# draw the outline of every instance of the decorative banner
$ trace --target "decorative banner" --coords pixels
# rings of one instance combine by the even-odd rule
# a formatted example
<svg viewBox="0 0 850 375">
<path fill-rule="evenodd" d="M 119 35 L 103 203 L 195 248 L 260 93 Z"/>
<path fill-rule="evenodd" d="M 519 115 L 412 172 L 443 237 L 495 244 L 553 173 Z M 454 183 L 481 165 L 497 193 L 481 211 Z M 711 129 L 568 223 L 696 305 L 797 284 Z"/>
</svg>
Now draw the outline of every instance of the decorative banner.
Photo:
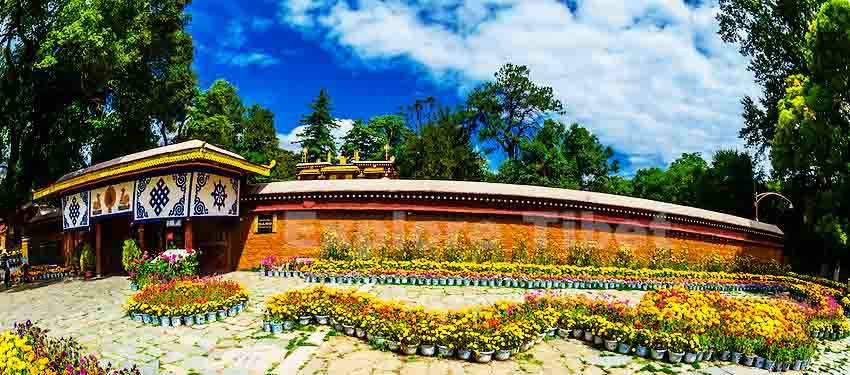
<svg viewBox="0 0 850 375">
<path fill-rule="evenodd" d="M 188 213 L 187 204 L 189 197 L 189 181 L 190 173 L 178 173 L 180 174 L 165 175 L 138 179 L 135 184 L 134 213 L 134 220 L 139 220 L 186 217 Z"/>
<path fill-rule="evenodd" d="M 132 212 L 133 181 L 130 181 L 98 188 L 91 191 L 91 218 L 103 216 Z"/>
<path fill-rule="evenodd" d="M 193 177 L 194 185 L 192 196 L 193 201 L 190 216 L 239 216 L 239 186 L 240 182 L 238 178 L 226 177 L 214 174 L 202 172 L 195 172 Z"/>
<path fill-rule="evenodd" d="M 63 230 L 65 230 L 88 227 L 89 223 L 89 203 L 90 199 L 89 190 L 61 197 L 63 224 Z"/>
</svg>

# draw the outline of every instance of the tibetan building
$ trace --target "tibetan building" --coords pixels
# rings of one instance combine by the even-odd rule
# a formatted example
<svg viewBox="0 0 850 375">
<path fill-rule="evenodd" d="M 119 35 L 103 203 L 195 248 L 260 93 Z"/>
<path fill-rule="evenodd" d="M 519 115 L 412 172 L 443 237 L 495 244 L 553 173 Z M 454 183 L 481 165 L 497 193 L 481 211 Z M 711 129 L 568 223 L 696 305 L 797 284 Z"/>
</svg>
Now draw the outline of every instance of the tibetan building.
<svg viewBox="0 0 850 375">
<path fill-rule="evenodd" d="M 247 186 L 248 175 L 268 176 L 275 163 L 256 165 L 233 153 L 200 141 L 188 141 L 114 159 L 67 175 L 35 193 L 32 213 L 26 235 L 45 260 L 53 253 L 65 258 L 82 241 L 88 241 L 95 248 L 97 274 L 121 274 L 121 242 L 135 238 L 144 251 L 157 252 L 167 248 L 191 248 L 200 251 L 201 271 L 209 273 L 256 267 L 264 256 L 317 256 L 322 232 L 334 232 L 344 237 L 360 236 L 378 241 L 416 234 L 433 241 L 447 241 L 461 234 L 472 240 L 498 241 L 505 249 L 520 241 L 545 241 L 555 249 L 566 249 L 572 241 L 625 244 L 636 250 L 659 247 L 688 248 L 691 254 L 747 255 L 782 260 L 783 232 L 776 226 L 716 212 L 648 200 L 606 194 L 532 186 L 456 181 L 399 180 L 391 157 L 381 161 L 361 161 L 358 156 L 298 163 L 296 180 Z"/>
</svg>

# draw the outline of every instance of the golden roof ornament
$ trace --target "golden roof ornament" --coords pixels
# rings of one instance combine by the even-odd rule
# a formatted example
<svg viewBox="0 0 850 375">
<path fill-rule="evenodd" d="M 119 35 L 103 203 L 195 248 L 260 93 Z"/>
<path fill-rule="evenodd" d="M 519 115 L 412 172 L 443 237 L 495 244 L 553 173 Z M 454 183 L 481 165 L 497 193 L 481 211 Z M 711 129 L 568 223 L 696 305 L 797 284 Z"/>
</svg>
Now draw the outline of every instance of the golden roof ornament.
<svg viewBox="0 0 850 375">
<path fill-rule="evenodd" d="M 357 150 L 354 151 L 353 160 L 356 161 L 360 161 L 359 151 Z"/>
<path fill-rule="evenodd" d="M 388 143 L 384 145 L 385 155 L 385 160 L 389 160 L 389 151 L 390 147 Z"/>
<path fill-rule="evenodd" d="M 302 150 L 302 162 L 305 163 L 307 162 L 308 152 L 308 148 L 305 146 Z"/>
</svg>

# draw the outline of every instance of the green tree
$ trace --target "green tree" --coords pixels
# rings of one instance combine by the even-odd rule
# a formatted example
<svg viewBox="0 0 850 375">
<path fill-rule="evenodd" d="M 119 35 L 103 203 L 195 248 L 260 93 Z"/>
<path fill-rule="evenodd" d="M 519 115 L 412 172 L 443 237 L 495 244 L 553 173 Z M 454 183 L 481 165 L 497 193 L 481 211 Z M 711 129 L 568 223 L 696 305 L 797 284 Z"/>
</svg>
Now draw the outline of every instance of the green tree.
<svg viewBox="0 0 850 375">
<path fill-rule="evenodd" d="M 823 5 L 812 22 L 806 35 L 803 55 L 810 70 L 809 74 L 793 74 L 786 79 L 787 88 L 777 107 L 779 114 L 771 147 L 771 160 L 776 176 L 781 179 L 784 187 L 795 194 L 796 206 L 803 212 L 804 220 L 820 238 L 824 249 L 824 256 L 835 261 L 835 278 L 839 276 L 841 258 L 846 256 L 848 251 L 847 235 L 850 229 L 850 170 L 850 87 L 850 3 L 846 0 L 831 0 Z"/>
<path fill-rule="evenodd" d="M 383 160 L 385 157 L 384 145 L 389 145 L 389 156 L 398 158 L 401 154 L 405 141 L 411 134 L 410 129 L 405 126 L 405 121 L 403 117 L 398 115 L 383 115 L 370 118 L 368 126 L 378 135 L 378 142 L 380 142 L 380 149 L 377 154 L 371 154 L 367 157 L 378 160 Z"/>
<path fill-rule="evenodd" d="M 761 177 L 755 174 L 753 161 L 749 154 L 733 150 L 719 150 L 714 154 L 710 168 L 706 171 L 700 191 L 701 195 L 699 207 L 744 217 L 749 217 L 752 213 L 753 198 L 756 193 L 756 188 L 762 185 Z"/>
<path fill-rule="evenodd" d="M 245 108 L 235 86 L 224 80 L 216 80 L 207 91 L 197 94 L 189 111 L 189 118 L 182 128 L 177 140 L 182 141 L 193 139 L 198 139 L 228 149 L 235 150 L 239 140 L 239 136 L 242 132 L 242 125 Z"/>
<path fill-rule="evenodd" d="M 524 141 L 520 148 L 518 159 L 508 159 L 500 166 L 497 180 L 502 182 L 598 191 L 604 191 L 609 175 L 618 171 L 618 163 L 610 161 L 613 151 L 610 147 L 603 146 L 596 136 L 577 124 L 572 124 L 568 129 L 560 122 L 548 119 L 531 140 Z"/>
<path fill-rule="evenodd" d="M 669 184 L 668 175 L 661 168 L 655 167 L 650 168 L 638 169 L 631 181 L 632 182 L 633 196 L 641 198 L 665 202 L 675 203 L 668 189 Z"/>
<path fill-rule="evenodd" d="M 720 25 L 719 34 L 725 42 L 733 43 L 739 46 L 740 53 L 750 59 L 749 70 L 753 72 L 756 81 L 762 88 L 761 98 L 754 98 L 747 96 L 743 98 L 745 126 L 740 133 L 747 143 L 761 151 L 766 150 L 773 138 L 779 114 L 778 103 L 785 95 L 785 78 L 794 73 L 805 74 L 810 70 L 804 56 L 805 37 L 811 22 L 824 0 L 778 0 L 763 1 L 741 0 L 719 0 L 720 10 L 717 16 Z"/>
<path fill-rule="evenodd" d="M 564 113 L 563 104 L 556 98 L 552 88 L 538 85 L 530 80 L 530 71 L 526 66 L 506 64 L 495 74 L 495 80 L 483 84 L 472 91 L 466 101 L 467 108 L 475 121 L 480 126 L 479 135 L 481 140 L 494 142 L 504 151 L 509 159 L 516 159 L 519 155 L 521 145 L 540 128 L 547 117 Z"/>
<path fill-rule="evenodd" d="M 382 161 L 383 146 L 386 142 L 383 135 L 370 126 L 364 124 L 362 120 L 356 120 L 350 130 L 343 138 L 343 143 L 340 149 L 341 153 L 349 157 L 353 157 L 355 151 L 359 152 L 361 159 L 375 160 L 380 154 Z"/>
<path fill-rule="evenodd" d="M 486 173 L 486 161 L 473 145 L 474 130 L 468 113 L 462 110 L 453 111 L 435 104 L 431 106 L 421 106 L 422 101 L 411 107 L 407 118 L 417 122 L 408 125 L 416 130 L 406 138 L 397 161 L 399 174 L 402 178 L 479 181 Z"/>
<path fill-rule="evenodd" d="M 149 105 L 166 92 L 158 83 L 171 82 L 173 92 L 183 92 L 192 76 L 164 78 L 166 70 L 186 72 L 191 60 L 191 40 L 183 30 L 188 19 L 184 12 L 187 1 L 70 0 L 54 1 L 19 0 L 0 3 L 0 107 L 0 155 L 0 214 L 15 226 L 12 214 L 19 203 L 28 200 L 33 189 L 48 184 L 63 174 L 87 165 L 89 149 L 92 162 L 108 158 L 118 153 L 132 152 L 152 146 L 156 140 L 153 129 L 160 123 L 169 123 L 171 114 Z M 180 108 L 180 95 L 174 95 L 170 104 Z"/>
<path fill-rule="evenodd" d="M 336 155 L 336 144 L 331 132 L 339 127 L 330 112 L 331 108 L 330 99 L 325 89 L 322 89 L 318 96 L 310 106 L 313 112 L 302 117 L 300 124 L 307 126 L 303 131 L 298 134 L 300 144 L 307 149 L 308 155 L 308 160 L 325 159 L 327 154 Z"/>
</svg>

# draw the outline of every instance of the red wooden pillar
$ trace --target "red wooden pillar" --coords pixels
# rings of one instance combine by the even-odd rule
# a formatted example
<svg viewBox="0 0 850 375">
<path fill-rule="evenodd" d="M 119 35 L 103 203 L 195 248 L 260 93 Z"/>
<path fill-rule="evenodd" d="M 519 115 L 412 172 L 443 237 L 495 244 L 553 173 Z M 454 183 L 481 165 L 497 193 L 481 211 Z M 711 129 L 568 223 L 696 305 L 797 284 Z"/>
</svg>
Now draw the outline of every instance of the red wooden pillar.
<svg viewBox="0 0 850 375">
<path fill-rule="evenodd" d="M 193 249 L 193 236 L 192 221 L 188 219 L 184 222 L 184 245 L 185 249 Z"/>
<path fill-rule="evenodd" d="M 97 277 L 102 275 L 102 252 L 101 248 L 102 248 L 101 242 L 102 234 L 102 227 L 101 223 L 95 223 L 95 238 L 96 272 Z"/>
<path fill-rule="evenodd" d="M 139 242 L 138 240 L 140 250 L 143 252 L 147 249 L 145 247 L 145 243 L 144 224 L 139 223 L 138 230 Z"/>
</svg>

